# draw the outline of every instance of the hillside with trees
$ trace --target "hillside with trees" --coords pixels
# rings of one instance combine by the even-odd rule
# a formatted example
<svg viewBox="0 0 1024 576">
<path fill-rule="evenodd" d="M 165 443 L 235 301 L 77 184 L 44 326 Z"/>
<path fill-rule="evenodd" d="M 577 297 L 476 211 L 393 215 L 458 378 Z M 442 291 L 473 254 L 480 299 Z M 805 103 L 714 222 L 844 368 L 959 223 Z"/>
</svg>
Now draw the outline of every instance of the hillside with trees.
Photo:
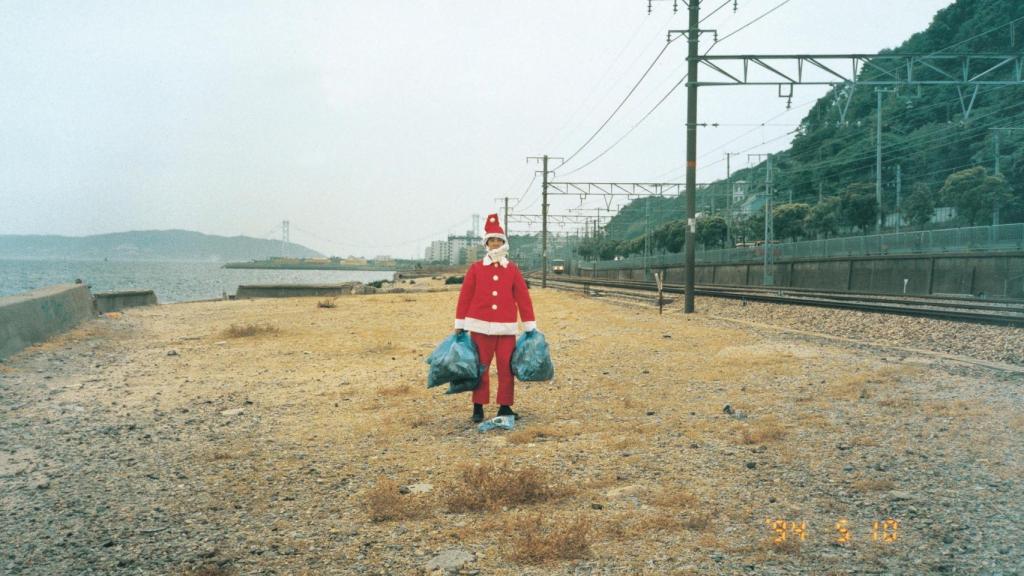
<svg viewBox="0 0 1024 576">
<path fill-rule="evenodd" d="M 900 87 L 898 91 L 881 94 L 883 172 L 881 214 L 876 199 L 876 123 L 878 116 L 878 96 L 871 86 L 836 86 L 810 109 L 798 126 L 789 149 L 773 155 L 771 180 L 775 239 L 787 241 L 875 233 L 880 220 L 882 233 L 919 229 L 1024 222 L 1024 86 L 981 86 L 972 102 L 973 89 L 948 86 Z M 1020 53 L 1024 44 L 1024 3 L 1017 0 L 958 0 L 936 14 L 930 26 L 890 52 L 923 54 Z M 766 163 L 733 172 L 730 179 L 718 181 L 699 191 L 697 242 L 708 249 L 764 239 L 763 193 L 767 172 Z M 578 248 L 583 258 L 606 258 L 644 253 L 645 236 L 649 251 L 674 252 L 682 251 L 684 226 L 683 201 L 678 198 L 639 198 L 622 209 L 596 238 L 586 238 Z M 868 79 L 883 72 L 864 69 L 861 79 Z M 744 200 L 729 201 L 736 189 L 743 191 Z"/>
</svg>

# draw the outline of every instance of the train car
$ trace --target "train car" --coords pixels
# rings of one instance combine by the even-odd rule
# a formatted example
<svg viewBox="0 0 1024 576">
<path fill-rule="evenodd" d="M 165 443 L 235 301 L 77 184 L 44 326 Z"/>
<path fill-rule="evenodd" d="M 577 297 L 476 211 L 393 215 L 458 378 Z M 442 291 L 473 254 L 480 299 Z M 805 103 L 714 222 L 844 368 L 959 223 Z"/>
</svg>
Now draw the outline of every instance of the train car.
<svg viewBox="0 0 1024 576">
<path fill-rule="evenodd" d="M 551 265 L 551 271 L 556 274 L 563 274 L 565 271 L 565 260 L 555 259 L 557 260 L 552 260 Z"/>
</svg>

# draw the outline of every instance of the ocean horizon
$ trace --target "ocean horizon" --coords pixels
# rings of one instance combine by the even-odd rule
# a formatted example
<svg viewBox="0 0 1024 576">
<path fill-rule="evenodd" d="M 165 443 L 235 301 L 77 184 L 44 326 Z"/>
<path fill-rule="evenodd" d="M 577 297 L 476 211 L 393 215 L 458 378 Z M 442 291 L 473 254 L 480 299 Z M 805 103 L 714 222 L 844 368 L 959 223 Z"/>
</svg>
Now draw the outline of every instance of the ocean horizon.
<svg viewBox="0 0 1024 576">
<path fill-rule="evenodd" d="M 22 260 L 0 259 L 0 296 L 9 296 L 48 286 L 73 283 L 78 279 L 88 285 L 93 293 L 111 291 L 154 290 L 159 303 L 185 302 L 221 298 L 235 293 L 239 285 L 276 283 L 293 284 L 325 284 L 357 281 L 366 283 L 378 280 L 392 280 L 395 271 L 278 270 L 252 269 L 225 269 L 222 262 L 166 261 L 43 260 Z"/>
</svg>

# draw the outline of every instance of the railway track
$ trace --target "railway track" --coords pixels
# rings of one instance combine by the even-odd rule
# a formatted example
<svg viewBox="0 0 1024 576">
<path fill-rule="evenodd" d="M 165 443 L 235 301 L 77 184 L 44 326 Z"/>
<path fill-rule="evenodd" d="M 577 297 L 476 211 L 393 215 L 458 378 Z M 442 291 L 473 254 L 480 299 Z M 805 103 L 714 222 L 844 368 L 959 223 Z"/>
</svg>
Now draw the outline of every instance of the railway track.
<svg viewBox="0 0 1024 576">
<path fill-rule="evenodd" d="M 955 321 L 1024 327 L 1024 302 L 1010 300 L 984 300 L 952 296 L 935 296 L 931 297 L 844 293 L 785 288 L 729 287 L 704 285 L 695 287 L 694 295 L 745 300 L 745 301 L 822 307 L 932 318 Z M 606 295 L 656 303 L 657 283 L 632 280 L 616 280 L 561 276 L 554 279 L 549 275 L 548 285 L 557 288 L 589 292 L 593 295 Z M 685 294 L 684 285 L 666 283 L 663 288 L 665 294 Z M 539 275 L 531 274 L 530 278 L 536 283 L 540 280 Z"/>
</svg>

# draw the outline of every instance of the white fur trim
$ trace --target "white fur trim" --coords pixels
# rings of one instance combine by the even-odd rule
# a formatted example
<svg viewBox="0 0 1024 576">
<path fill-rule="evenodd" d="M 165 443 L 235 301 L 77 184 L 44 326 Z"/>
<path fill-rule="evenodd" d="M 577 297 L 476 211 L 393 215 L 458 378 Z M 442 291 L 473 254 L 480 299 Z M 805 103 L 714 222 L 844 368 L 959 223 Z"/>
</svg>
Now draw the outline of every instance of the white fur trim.
<svg viewBox="0 0 1024 576">
<path fill-rule="evenodd" d="M 493 233 L 489 233 L 484 235 L 483 239 L 483 243 L 486 247 L 487 240 L 490 238 L 499 238 L 504 241 L 507 246 L 508 240 L 505 234 Z"/>
<path fill-rule="evenodd" d="M 490 266 L 493 262 L 488 254 L 483 258 L 482 262 L 484 266 Z M 502 267 L 507 268 L 509 263 L 509 261 L 506 257 L 502 257 L 499 262 Z"/>
<path fill-rule="evenodd" d="M 534 321 L 530 321 L 526 322 L 523 322 L 523 331 L 526 332 L 533 330 L 536 330 L 536 322 Z"/>
<path fill-rule="evenodd" d="M 489 335 L 517 335 L 518 323 L 514 322 L 505 323 L 499 322 L 490 322 L 468 317 L 464 321 L 464 329 L 471 332 L 479 333 Z"/>
<path fill-rule="evenodd" d="M 456 319 L 455 321 L 454 328 L 457 329 L 465 329 L 465 320 L 463 319 Z"/>
</svg>

